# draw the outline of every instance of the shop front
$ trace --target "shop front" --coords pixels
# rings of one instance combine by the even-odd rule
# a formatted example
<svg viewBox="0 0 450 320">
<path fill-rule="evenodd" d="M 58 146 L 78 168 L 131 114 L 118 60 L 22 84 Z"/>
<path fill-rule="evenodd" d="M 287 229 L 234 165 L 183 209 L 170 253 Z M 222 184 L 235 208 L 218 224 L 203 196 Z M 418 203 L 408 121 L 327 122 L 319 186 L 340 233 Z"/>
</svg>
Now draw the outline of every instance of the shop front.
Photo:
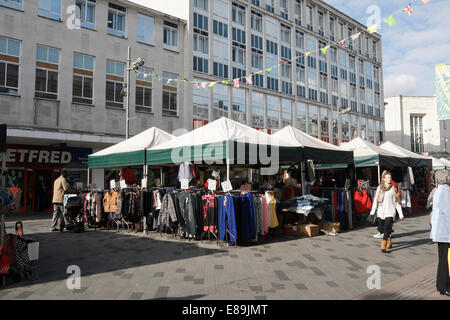
<svg viewBox="0 0 450 320">
<path fill-rule="evenodd" d="M 64 146 L 60 147 L 24 145 L 7 144 L 6 157 L 7 177 L 7 186 L 21 188 L 21 192 L 20 207 L 19 211 L 23 212 L 30 211 L 40 211 L 51 210 L 51 204 L 54 180 L 60 176 L 62 170 L 67 170 L 68 174 L 69 182 L 72 188 L 83 189 L 87 189 L 87 163 L 88 155 L 92 153 L 92 149 L 88 148 L 76 148 Z"/>
</svg>

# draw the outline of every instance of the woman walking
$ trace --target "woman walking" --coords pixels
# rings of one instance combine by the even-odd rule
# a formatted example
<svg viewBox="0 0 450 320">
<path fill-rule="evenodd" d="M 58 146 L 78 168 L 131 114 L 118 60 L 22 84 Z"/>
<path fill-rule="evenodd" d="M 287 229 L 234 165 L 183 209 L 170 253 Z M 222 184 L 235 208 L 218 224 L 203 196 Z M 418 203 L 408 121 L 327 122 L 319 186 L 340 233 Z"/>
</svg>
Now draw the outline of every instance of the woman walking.
<svg viewBox="0 0 450 320">
<path fill-rule="evenodd" d="M 392 247 L 391 234 L 395 216 L 397 211 L 401 220 L 404 218 L 400 204 L 401 200 L 396 187 L 392 183 L 392 175 L 388 170 L 383 171 L 381 179 L 382 181 L 381 185 L 377 188 L 370 215 L 374 215 L 377 211 L 377 215 L 380 220 L 380 227 L 383 231 L 383 239 L 381 245 L 381 251 L 385 253 Z"/>
</svg>

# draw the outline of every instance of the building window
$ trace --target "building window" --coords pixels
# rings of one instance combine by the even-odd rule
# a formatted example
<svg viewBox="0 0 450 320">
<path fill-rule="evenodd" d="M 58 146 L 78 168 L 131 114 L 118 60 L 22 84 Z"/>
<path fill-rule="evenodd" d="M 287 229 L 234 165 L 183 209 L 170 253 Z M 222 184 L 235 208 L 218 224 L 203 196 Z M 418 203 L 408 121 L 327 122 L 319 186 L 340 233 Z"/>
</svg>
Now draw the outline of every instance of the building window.
<svg viewBox="0 0 450 320">
<path fill-rule="evenodd" d="M 90 28 L 91 29 L 95 29 L 96 11 L 96 0 L 76 0 L 76 5 L 80 11 L 80 22 L 82 27 Z"/>
<path fill-rule="evenodd" d="M 281 41 L 289 45 L 290 47 L 291 39 L 291 32 L 289 27 L 283 25 L 282 24 L 280 28 L 281 32 Z"/>
<path fill-rule="evenodd" d="M 122 93 L 125 71 L 125 64 L 120 62 L 116 62 L 111 60 L 107 60 L 106 77 L 106 89 L 105 106 L 110 107 L 123 108 L 123 97 Z"/>
<path fill-rule="evenodd" d="M 423 130 L 423 115 L 410 115 L 410 125 L 411 147 L 411 151 L 413 152 L 420 153 L 424 152 Z"/>
<path fill-rule="evenodd" d="M 297 85 L 297 97 L 306 98 L 306 90 L 305 86 Z"/>
<path fill-rule="evenodd" d="M 136 80 L 136 111 L 152 112 L 152 76 L 148 76 L 144 77 L 144 74 L 149 75 L 148 74 L 153 72 L 153 70 L 145 67 L 140 67 L 140 70 L 145 74 L 137 73 Z"/>
<path fill-rule="evenodd" d="M 195 52 L 199 52 L 201 53 L 208 54 L 209 47 L 208 42 L 208 37 L 195 33 L 194 34 L 193 38 L 194 44 L 194 48 L 193 48 Z"/>
<path fill-rule="evenodd" d="M 267 77 L 267 88 L 271 90 L 278 91 L 278 79 L 272 78 L 271 77 Z"/>
<path fill-rule="evenodd" d="M 278 51 L 277 48 L 278 44 L 269 40 L 266 40 L 266 51 L 269 53 L 276 55 L 278 55 Z"/>
<path fill-rule="evenodd" d="M 269 95 L 267 95 L 267 128 L 270 129 L 279 129 L 280 127 L 280 99 L 277 97 Z"/>
<path fill-rule="evenodd" d="M 318 108 L 317 106 L 309 105 L 309 115 L 310 131 L 309 133 L 313 136 L 318 137 L 318 133 L 319 113 Z"/>
<path fill-rule="evenodd" d="M 208 31 L 208 17 L 198 14 L 194 12 L 193 14 L 194 20 L 193 18 L 193 23 L 194 27 L 199 29 L 201 30 Z"/>
<path fill-rule="evenodd" d="M 6 38 L 0 37 L 0 92 L 5 93 L 17 95 L 18 93 L 19 74 L 20 52 L 20 41 Z"/>
<path fill-rule="evenodd" d="M 252 48 L 254 48 L 262 51 L 263 49 L 263 41 L 262 37 L 260 37 L 255 35 L 251 35 L 251 42 Z"/>
<path fill-rule="evenodd" d="M 208 74 L 208 59 L 201 58 L 199 57 L 193 56 L 193 67 L 194 71 L 196 71 Z"/>
<path fill-rule="evenodd" d="M 164 48 L 177 50 L 178 48 L 178 26 L 175 24 L 171 23 L 167 21 L 164 21 L 163 38 Z"/>
<path fill-rule="evenodd" d="M 263 56 L 259 54 L 255 53 L 252 53 L 252 68 L 254 68 L 259 70 L 263 69 Z"/>
<path fill-rule="evenodd" d="M 288 19 L 288 9 L 289 5 L 288 0 L 280 0 L 280 14 L 282 18 Z"/>
<path fill-rule="evenodd" d="M 297 77 L 296 75 L 297 82 L 298 81 L 305 83 L 305 68 L 303 67 L 297 67 L 296 70 L 297 71 L 296 73 Z"/>
<path fill-rule="evenodd" d="M 19 10 L 23 10 L 23 0 L 0 0 L 0 5 L 7 7 L 8 7 Z"/>
<path fill-rule="evenodd" d="M 303 50 L 304 50 L 304 34 L 301 32 L 296 31 L 296 48 Z"/>
<path fill-rule="evenodd" d="M 296 0 L 295 7 L 295 24 L 299 26 L 301 26 L 301 21 L 302 5 L 301 0 Z"/>
<path fill-rule="evenodd" d="M 232 88 L 232 119 L 238 122 L 245 124 L 247 123 L 246 108 L 246 90 L 244 89 L 236 88 Z"/>
<path fill-rule="evenodd" d="M 35 95 L 35 97 L 45 98 L 50 99 L 57 99 L 58 95 L 58 82 L 59 60 L 59 50 L 57 49 L 41 46 L 37 46 L 36 63 Z"/>
<path fill-rule="evenodd" d="M 256 12 L 252 11 L 251 12 L 251 29 L 262 33 L 262 15 Z"/>
<path fill-rule="evenodd" d="M 213 105 L 212 109 L 213 113 L 212 115 L 212 119 L 215 120 L 222 117 L 228 117 L 229 109 L 229 95 L 228 86 L 223 85 L 219 84 L 216 84 L 213 88 Z"/>
<path fill-rule="evenodd" d="M 177 82 L 173 81 L 178 78 L 178 75 L 165 72 L 163 72 L 163 82 L 165 83 L 163 86 L 163 99 L 162 112 L 163 116 L 178 116 L 177 99 Z"/>
<path fill-rule="evenodd" d="M 232 3 L 232 21 L 237 23 L 243 26 L 245 26 L 245 7 L 242 6 L 235 3 Z"/>
<path fill-rule="evenodd" d="M 324 36 L 324 16 L 322 12 L 318 12 L 318 31 L 319 35 Z"/>
<path fill-rule="evenodd" d="M 208 11 L 208 0 L 194 0 L 194 7 L 197 8 L 207 11 Z"/>
<path fill-rule="evenodd" d="M 58 20 L 62 19 L 61 18 L 61 0 L 39 0 L 38 9 L 38 15 L 51 19 Z M 16 1 L 11 1 L 14 2 Z"/>
<path fill-rule="evenodd" d="M 335 23 L 334 19 L 330 17 L 330 39 L 331 41 L 335 41 Z"/>
<path fill-rule="evenodd" d="M 153 44 L 154 38 L 154 18 L 138 13 L 137 16 L 137 41 L 148 44 Z"/>
<path fill-rule="evenodd" d="M 252 94 L 252 106 L 251 110 L 252 116 L 252 121 L 251 125 L 254 127 L 259 128 L 264 128 L 265 109 L 264 104 L 264 95 L 260 93 L 253 91 Z"/>
<path fill-rule="evenodd" d="M 108 34 L 109 34 L 121 37 L 125 37 L 126 21 L 126 8 L 121 6 L 110 3 L 109 2 L 108 15 Z"/>
<path fill-rule="evenodd" d="M 321 125 L 321 137 L 323 141 L 329 142 L 329 109 L 327 108 L 320 108 L 321 117 L 320 121 Z"/>
<path fill-rule="evenodd" d="M 228 25 L 224 23 L 214 20 L 213 23 L 213 33 L 226 38 L 228 37 Z"/>
<path fill-rule="evenodd" d="M 232 61 L 240 64 L 244 66 L 245 66 L 245 49 L 243 49 L 239 47 L 233 46 L 232 49 Z"/>
<path fill-rule="evenodd" d="M 246 35 L 245 31 L 239 30 L 241 29 L 233 28 L 232 29 L 232 40 L 240 43 L 245 45 L 246 41 Z"/>
<path fill-rule="evenodd" d="M 313 19 L 313 9 L 309 6 L 307 6 L 306 19 L 307 17 L 307 28 L 308 30 L 313 31 L 314 22 Z"/>
<path fill-rule="evenodd" d="M 266 4 L 265 9 L 269 12 L 274 13 L 274 0 L 265 0 L 266 2 Z"/>
<path fill-rule="evenodd" d="M 208 120 L 209 118 L 209 90 L 205 90 L 205 89 L 194 86 L 193 91 L 193 119 Z M 198 83 L 202 80 L 193 79 Z"/>
<path fill-rule="evenodd" d="M 239 78 L 241 82 L 245 83 L 245 78 L 243 79 L 241 78 L 245 77 L 246 73 L 244 69 L 237 68 L 233 67 L 232 70 L 233 79 Z"/>
<path fill-rule="evenodd" d="M 220 63 L 214 62 L 213 65 L 213 72 L 214 76 L 215 76 L 227 79 L 228 77 L 228 65 Z"/>
<path fill-rule="evenodd" d="M 93 89 L 94 67 L 94 57 L 77 53 L 74 53 L 73 59 L 73 94 L 72 101 L 74 102 L 88 104 L 93 105 Z"/>
</svg>

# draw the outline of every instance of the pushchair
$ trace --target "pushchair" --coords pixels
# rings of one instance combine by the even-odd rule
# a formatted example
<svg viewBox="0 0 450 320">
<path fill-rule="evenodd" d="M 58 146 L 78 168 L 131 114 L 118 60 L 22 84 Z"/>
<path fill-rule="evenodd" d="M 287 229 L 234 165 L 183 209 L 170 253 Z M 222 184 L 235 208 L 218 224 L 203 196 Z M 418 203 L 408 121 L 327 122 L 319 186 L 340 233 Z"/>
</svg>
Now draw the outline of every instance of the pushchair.
<svg viewBox="0 0 450 320">
<path fill-rule="evenodd" d="M 64 212 L 66 223 L 66 230 L 76 232 L 74 233 L 84 232 L 84 221 L 83 212 L 82 208 L 83 208 L 82 200 L 80 196 L 76 195 L 71 197 L 67 199 L 67 203 L 66 203 Z"/>
</svg>

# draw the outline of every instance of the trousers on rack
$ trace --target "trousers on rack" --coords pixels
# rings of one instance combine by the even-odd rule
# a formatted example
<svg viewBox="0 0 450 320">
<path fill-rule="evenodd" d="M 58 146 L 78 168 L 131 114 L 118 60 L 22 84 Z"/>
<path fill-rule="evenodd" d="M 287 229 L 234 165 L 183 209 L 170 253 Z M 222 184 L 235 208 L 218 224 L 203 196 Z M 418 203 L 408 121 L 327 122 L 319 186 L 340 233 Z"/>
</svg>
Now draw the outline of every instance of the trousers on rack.
<svg viewBox="0 0 450 320">
<path fill-rule="evenodd" d="M 228 227 L 229 232 L 234 235 L 234 239 L 231 235 L 229 238 L 231 243 L 235 243 L 237 236 L 236 218 L 235 211 L 234 201 L 233 196 L 229 195 L 219 197 L 219 214 L 218 212 L 219 220 L 219 239 L 223 241 L 225 240 L 226 231 L 226 227 Z"/>
</svg>

